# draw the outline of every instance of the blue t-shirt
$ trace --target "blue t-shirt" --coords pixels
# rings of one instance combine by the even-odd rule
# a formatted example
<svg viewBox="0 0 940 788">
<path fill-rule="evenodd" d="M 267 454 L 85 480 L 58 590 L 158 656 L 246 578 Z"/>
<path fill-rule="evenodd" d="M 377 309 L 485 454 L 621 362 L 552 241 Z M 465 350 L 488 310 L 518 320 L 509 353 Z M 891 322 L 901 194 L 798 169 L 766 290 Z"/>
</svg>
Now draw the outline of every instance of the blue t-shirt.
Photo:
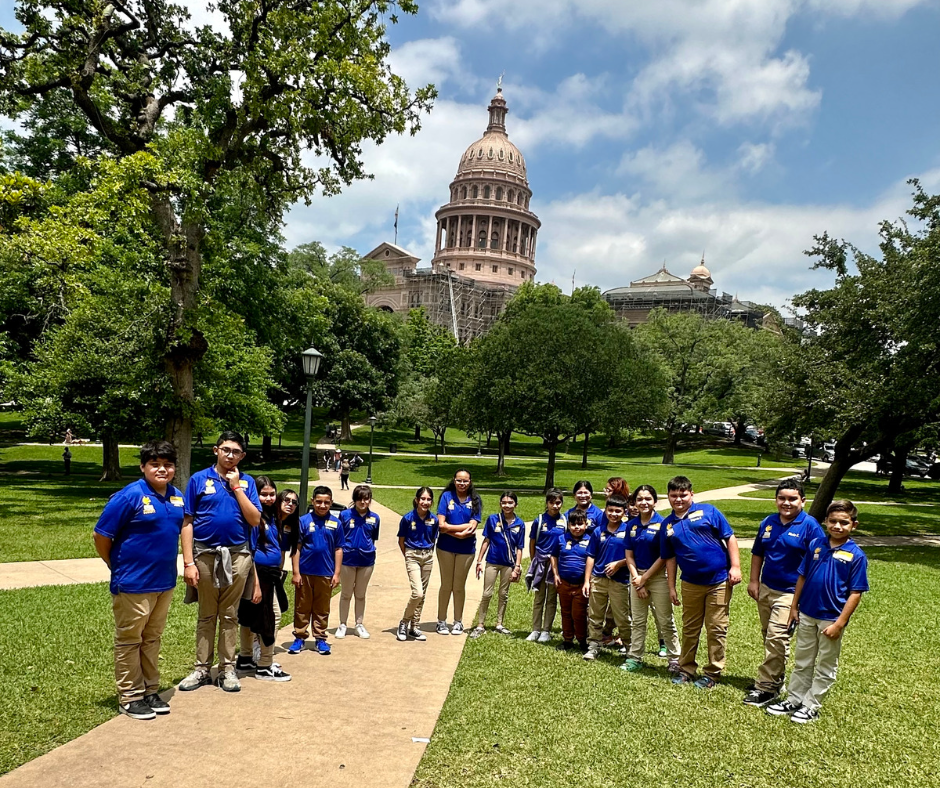
<svg viewBox="0 0 940 788">
<path fill-rule="evenodd" d="M 611 533 L 607 527 L 598 527 L 591 533 L 586 553 L 595 560 L 592 576 L 597 577 L 604 577 L 607 564 L 625 559 L 627 544 L 627 524 L 621 521 L 616 532 Z M 630 582 L 629 568 L 625 565 L 609 579 L 625 584 Z"/>
<path fill-rule="evenodd" d="M 438 519 L 430 510 L 424 519 L 414 509 L 411 512 L 403 516 L 400 522 L 397 536 L 405 540 L 406 549 L 423 550 L 432 549 L 438 537 L 439 531 Z"/>
<path fill-rule="evenodd" d="M 300 517 L 299 545 L 301 574 L 324 577 L 332 577 L 336 572 L 335 550 L 342 547 L 344 538 L 343 529 L 338 519 L 331 514 L 321 519 L 311 512 Z"/>
<path fill-rule="evenodd" d="M 682 581 L 698 585 L 713 585 L 723 582 L 728 578 L 729 556 L 723 542 L 733 536 L 733 530 L 724 515 L 709 503 L 693 503 L 684 518 L 680 519 L 672 512 L 664 519 L 661 528 L 661 556 L 666 559 L 675 558 L 682 574 Z"/>
<path fill-rule="evenodd" d="M 172 589 L 176 586 L 178 546 L 184 511 L 184 504 L 181 491 L 172 485 L 167 485 L 166 496 L 159 496 L 143 478 L 128 485 L 109 499 L 93 531 L 113 540 L 110 554 L 111 572 L 110 590 L 112 594 L 127 593 L 158 593 Z"/>
<path fill-rule="evenodd" d="M 379 537 L 380 517 L 369 509 L 364 517 L 353 506 L 340 512 L 339 519 L 344 531 L 343 556 L 343 566 L 362 567 L 374 566 L 376 558 L 376 550 L 375 543 Z"/>
<path fill-rule="evenodd" d="M 852 539 L 837 548 L 830 547 L 828 536 L 813 541 L 805 554 L 799 572 L 805 579 L 798 605 L 800 612 L 817 619 L 834 620 L 840 616 L 851 592 L 862 592 L 870 590 L 867 575 L 867 557 Z"/>
<path fill-rule="evenodd" d="M 628 535 L 627 540 L 627 549 L 633 552 L 636 568 L 641 574 L 651 567 L 660 557 L 661 537 L 660 533 L 662 526 L 663 518 L 659 513 L 654 511 L 647 525 L 643 525 L 640 516 L 634 517 L 627 522 Z"/>
<path fill-rule="evenodd" d="M 590 536 L 586 531 L 577 541 L 568 530 L 558 533 L 551 554 L 558 559 L 558 569 L 561 579 L 571 584 L 583 585 Z"/>
<path fill-rule="evenodd" d="M 763 557 L 760 581 L 777 592 L 790 593 L 794 591 L 802 562 L 811 541 L 827 536 L 819 523 L 806 512 L 802 511 L 786 526 L 781 522 L 779 514 L 775 513 L 767 517 L 761 523 L 751 553 Z"/>
<path fill-rule="evenodd" d="M 516 551 L 523 549 L 525 534 L 525 522 L 517 516 L 509 523 L 505 522 L 501 513 L 488 516 L 484 526 L 483 535 L 484 539 L 489 539 L 490 543 L 486 556 L 486 563 L 501 566 L 515 566 L 516 560 Z"/>
<path fill-rule="evenodd" d="M 530 527 L 529 540 L 535 540 L 537 554 L 550 555 L 560 534 L 564 533 L 567 529 L 567 517 L 560 514 L 554 519 L 545 512 L 534 519 Z"/>
<path fill-rule="evenodd" d="M 237 545 L 246 542 L 249 538 L 251 527 L 245 520 L 234 494 L 228 487 L 226 481 L 220 478 L 214 466 L 196 473 L 190 478 L 185 495 L 185 514 L 193 517 L 193 536 L 196 541 L 205 543 L 212 547 Z M 253 505 L 261 512 L 262 508 L 259 500 L 255 483 L 252 477 L 241 474 L 239 483 Z"/>
<path fill-rule="evenodd" d="M 250 535 L 250 546 L 255 564 L 262 566 L 281 568 L 283 564 L 283 547 L 277 527 L 276 522 L 273 518 L 269 519 L 263 516 L 261 525 L 257 528 L 252 528 Z M 264 529 L 266 540 L 263 546 L 259 548 L 259 542 L 262 529 Z"/>
<path fill-rule="evenodd" d="M 584 512 L 587 519 L 587 533 L 592 533 L 596 528 L 606 526 L 607 520 L 604 511 L 592 502 Z M 566 517 L 570 515 L 573 511 L 577 510 L 577 505 L 566 511 Z"/>
<path fill-rule="evenodd" d="M 461 525 L 469 523 L 473 519 L 482 522 L 482 506 L 473 514 L 473 499 L 469 497 L 464 502 L 460 502 L 455 495 L 448 491 L 441 493 L 437 513 L 445 516 L 445 522 L 452 525 Z M 438 549 L 458 554 L 474 554 L 476 547 L 476 538 L 475 534 L 463 539 L 458 538 L 448 534 L 440 533 L 437 543 Z"/>
</svg>

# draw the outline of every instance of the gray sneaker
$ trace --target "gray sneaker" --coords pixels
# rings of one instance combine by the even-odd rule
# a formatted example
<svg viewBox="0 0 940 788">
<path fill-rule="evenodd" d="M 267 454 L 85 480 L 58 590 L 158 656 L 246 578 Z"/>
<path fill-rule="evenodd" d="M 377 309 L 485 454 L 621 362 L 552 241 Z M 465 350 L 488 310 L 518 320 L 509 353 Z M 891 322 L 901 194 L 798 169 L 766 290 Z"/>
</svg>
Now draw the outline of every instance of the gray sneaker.
<svg viewBox="0 0 940 788">
<path fill-rule="evenodd" d="M 234 669 L 230 668 L 220 672 L 216 680 L 216 685 L 226 692 L 239 692 L 241 687 Z"/>
<path fill-rule="evenodd" d="M 204 686 L 212 683 L 211 677 L 209 671 L 204 668 L 196 668 L 194 671 L 181 681 L 178 687 L 181 691 L 192 691 Z"/>
<path fill-rule="evenodd" d="M 590 645 L 587 651 L 584 653 L 583 658 L 586 661 L 595 661 L 598 655 L 598 650 L 596 646 Z"/>
</svg>

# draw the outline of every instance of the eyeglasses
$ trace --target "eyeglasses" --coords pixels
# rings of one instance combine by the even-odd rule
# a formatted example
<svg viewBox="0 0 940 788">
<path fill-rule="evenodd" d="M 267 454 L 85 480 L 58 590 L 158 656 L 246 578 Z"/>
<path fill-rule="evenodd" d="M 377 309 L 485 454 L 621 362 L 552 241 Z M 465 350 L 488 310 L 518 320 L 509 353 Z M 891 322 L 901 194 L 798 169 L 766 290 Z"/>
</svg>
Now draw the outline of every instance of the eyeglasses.
<svg viewBox="0 0 940 788">
<path fill-rule="evenodd" d="M 218 452 L 230 457 L 238 457 L 243 455 L 245 453 L 240 449 L 234 449 L 226 447 L 216 447 Z"/>
</svg>

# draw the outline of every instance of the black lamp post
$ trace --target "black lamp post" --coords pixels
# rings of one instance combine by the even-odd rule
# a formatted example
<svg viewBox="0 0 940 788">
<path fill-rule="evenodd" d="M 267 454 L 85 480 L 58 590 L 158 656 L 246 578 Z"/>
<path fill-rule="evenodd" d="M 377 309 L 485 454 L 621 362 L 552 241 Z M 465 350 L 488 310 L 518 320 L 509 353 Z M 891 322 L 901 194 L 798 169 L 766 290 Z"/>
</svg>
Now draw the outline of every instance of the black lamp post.
<svg viewBox="0 0 940 788">
<path fill-rule="evenodd" d="M 323 356 L 315 348 L 311 347 L 301 353 L 303 371 L 307 381 L 307 394 L 305 418 L 304 438 L 300 488 L 299 496 L 300 500 L 300 512 L 305 511 L 308 504 L 307 497 L 309 469 L 310 440 L 312 409 L 312 390 L 313 382 L 317 374 Z"/>
<path fill-rule="evenodd" d="M 374 429 L 377 419 L 374 415 L 369 417 L 370 427 L 370 438 L 369 461 L 366 483 L 371 485 L 372 481 L 373 446 Z"/>
</svg>

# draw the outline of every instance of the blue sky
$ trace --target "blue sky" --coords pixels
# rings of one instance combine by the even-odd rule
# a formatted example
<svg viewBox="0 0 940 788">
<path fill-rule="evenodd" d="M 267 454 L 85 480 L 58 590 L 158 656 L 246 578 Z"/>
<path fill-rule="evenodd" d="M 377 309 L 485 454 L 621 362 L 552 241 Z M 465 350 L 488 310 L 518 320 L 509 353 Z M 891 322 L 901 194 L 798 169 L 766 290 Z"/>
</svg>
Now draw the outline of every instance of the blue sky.
<svg viewBox="0 0 940 788">
<path fill-rule="evenodd" d="M 441 95 L 420 134 L 365 148 L 366 165 L 376 179 L 351 186 L 340 196 L 294 207 L 283 230 L 290 246 L 317 239 L 331 248 L 349 244 L 363 253 L 391 237 L 395 206 L 400 203 L 399 243 L 428 263 L 434 249 L 434 212 L 445 199 L 462 151 L 482 133 L 498 75 L 503 71 L 509 135 L 526 156 L 535 211 L 543 222 L 537 253 L 538 278 L 569 289 L 575 269 L 577 283 L 615 288 L 665 265 L 684 277 L 704 253 L 718 289 L 782 306 L 793 293 L 830 282 L 827 272 L 812 272 L 802 252 L 823 229 L 875 251 L 877 221 L 901 216 L 910 203 L 906 179 L 918 176 L 929 191 L 940 192 L 940 85 L 936 42 L 940 39 L 940 0 L 542 0 L 424 0 L 419 15 L 390 28 L 393 66 L 413 87 L 433 81 Z M 9 25 L 10 9 L 4 4 L 0 24 Z"/>
</svg>

